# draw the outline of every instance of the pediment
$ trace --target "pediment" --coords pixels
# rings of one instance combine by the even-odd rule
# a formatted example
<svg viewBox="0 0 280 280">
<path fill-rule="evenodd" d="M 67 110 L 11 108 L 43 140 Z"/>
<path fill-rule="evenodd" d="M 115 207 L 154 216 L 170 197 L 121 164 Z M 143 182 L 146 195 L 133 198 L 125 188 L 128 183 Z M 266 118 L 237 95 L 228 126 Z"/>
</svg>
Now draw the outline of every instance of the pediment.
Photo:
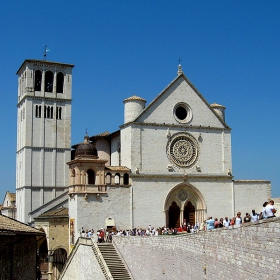
<svg viewBox="0 0 280 280">
<path fill-rule="evenodd" d="M 184 125 L 201 126 L 220 128 L 229 128 L 223 120 L 215 111 L 205 99 L 184 75 L 185 74 L 181 74 L 168 85 L 139 115 L 133 122 L 147 123 Z"/>
</svg>

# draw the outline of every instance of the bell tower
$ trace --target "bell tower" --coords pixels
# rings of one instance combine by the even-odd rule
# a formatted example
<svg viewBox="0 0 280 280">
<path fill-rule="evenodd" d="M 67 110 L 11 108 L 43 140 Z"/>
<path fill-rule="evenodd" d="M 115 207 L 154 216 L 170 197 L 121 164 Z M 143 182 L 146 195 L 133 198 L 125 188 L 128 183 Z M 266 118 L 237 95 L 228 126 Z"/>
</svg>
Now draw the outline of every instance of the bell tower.
<svg viewBox="0 0 280 280">
<path fill-rule="evenodd" d="M 71 160 L 71 113 L 72 91 L 72 69 L 75 65 L 41 60 L 35 60 L 29 59 L 24 61 L 17 72 L 18 78 L 17 126 L 16 180 L 16 199 L 18 214 L 18 220 L 22 222 L 29 222 L 28 214 L 51 200 L 67 191 L 68 183 L 68 167 L 65 163 Z"/>
</svg>

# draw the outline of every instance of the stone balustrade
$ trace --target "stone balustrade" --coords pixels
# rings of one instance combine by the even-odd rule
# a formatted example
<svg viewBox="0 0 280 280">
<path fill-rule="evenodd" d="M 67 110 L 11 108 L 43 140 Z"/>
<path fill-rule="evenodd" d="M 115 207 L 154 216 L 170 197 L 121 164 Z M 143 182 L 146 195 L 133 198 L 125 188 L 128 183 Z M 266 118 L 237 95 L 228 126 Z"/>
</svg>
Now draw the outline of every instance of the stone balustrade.
<svg viewBox="0 0 280 280">
<path fill-rule="evenodd" d="M 69 194 L 81 193 L 94 194 L 106 194 L 107 192 L 107 186 L 105 185 L 101 185 L 87 184 L 89 185 L 81 184 L 75 184 L 77 185 L 73 185 L 69 186 Z"/>
</svg>

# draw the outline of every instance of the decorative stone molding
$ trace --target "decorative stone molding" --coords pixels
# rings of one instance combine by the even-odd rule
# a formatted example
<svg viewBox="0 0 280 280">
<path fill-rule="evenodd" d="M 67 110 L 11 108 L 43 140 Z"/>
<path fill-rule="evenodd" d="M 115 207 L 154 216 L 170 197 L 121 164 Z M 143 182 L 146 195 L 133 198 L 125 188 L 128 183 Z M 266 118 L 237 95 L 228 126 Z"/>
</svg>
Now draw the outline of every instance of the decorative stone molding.
<svg viewBox="0 0 280 280">
<path fill-rule="evenodd" d="M 166 150 L 168 159 L 179 168 L 187 168 L 191 167 L 197 162 L 199 155 L 199 146 L 196 140 L 193 136 L 188 133 L 181 133 L 181 132 L 173 135 L 168 141 Z"/>
</svg>

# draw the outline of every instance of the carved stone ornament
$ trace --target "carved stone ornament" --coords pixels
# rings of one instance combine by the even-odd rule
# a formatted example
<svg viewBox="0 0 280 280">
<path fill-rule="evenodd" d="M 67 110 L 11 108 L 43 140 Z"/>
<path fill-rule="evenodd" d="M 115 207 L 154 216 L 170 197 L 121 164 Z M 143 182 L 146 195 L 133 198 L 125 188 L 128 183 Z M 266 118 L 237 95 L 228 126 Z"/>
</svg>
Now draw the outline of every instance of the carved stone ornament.
<svg viewBox="0 0 280 280">
<path fill-rule="evenodd" d="M 181 168 L 187 168 L 192 166 L 197 162 L 199 154 L 199 146 L 195 138 L 191 135 L 187 133 L 182 132 L 174 134 L 170 137 L 169 141 L 168 141 L 166 150 L 169 160 L 177 166 Z"/>
<path fill-rule="evenodd" d="M 180 191 L 179 189 L 177 196 L 181 201 L 185 201 L 188 197 L 188 193 L 185 189 L 181 189 Z"/>
</svg>

